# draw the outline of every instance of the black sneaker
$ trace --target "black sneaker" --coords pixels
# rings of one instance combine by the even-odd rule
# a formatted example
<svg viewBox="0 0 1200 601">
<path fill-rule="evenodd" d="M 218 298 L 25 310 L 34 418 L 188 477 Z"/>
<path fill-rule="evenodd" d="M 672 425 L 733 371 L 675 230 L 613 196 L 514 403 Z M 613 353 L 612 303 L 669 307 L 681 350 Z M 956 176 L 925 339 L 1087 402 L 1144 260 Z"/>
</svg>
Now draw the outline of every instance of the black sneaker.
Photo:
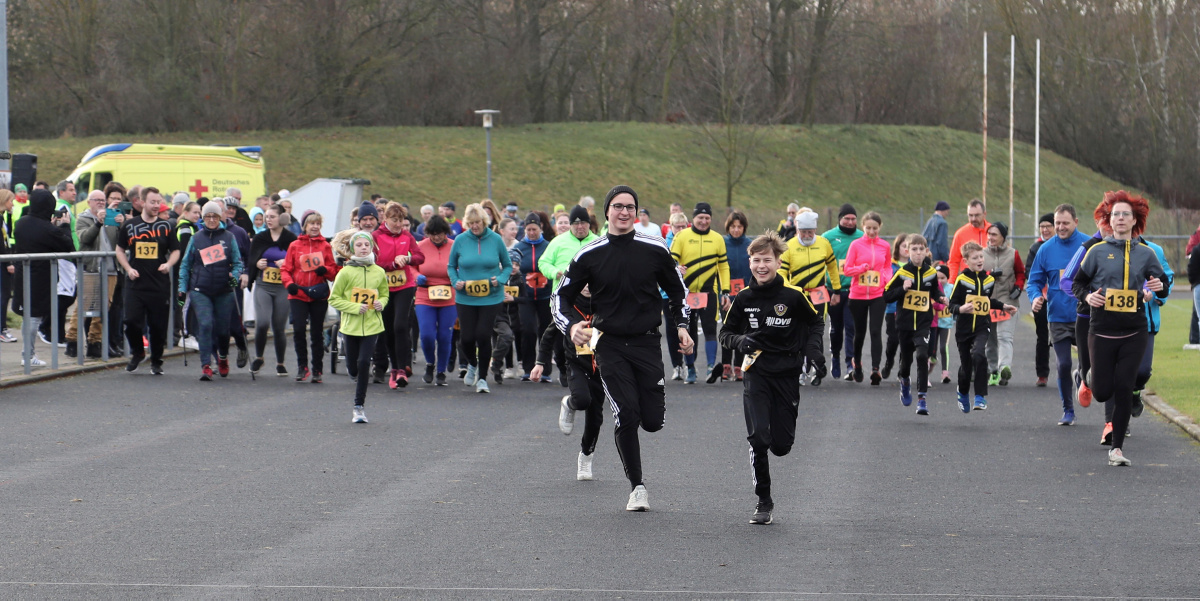
<svg viewBox="0 0 1200 601">
<path fill-rule="evenodd" d="M 882 380 L 882 377 L 880 373 L 877 369 L 873 369 L 870 376 L 870 384 L 873 386 L 879 386 Z M 856 378 L 860 378 L 859 377 L 856 373 Z M 861 382 L 861 379 L 857 380 Z"/>
<path fill-rule="evenodd" d="M 862 369 L 861 364 L 856 361 L 855 364 L 852 375 L 855 382 L 860 384 L 863 380 L 863 373 Z"/>
<path fill-rule="evenodd" d="M 108 354 L 110 358 L 120 358 L 124 356 L 124 350 L 120 346 L 116 346 L 110 345 Z"/>
<path fill-rule="evenodd" d="M 161 364 L 153 364 L 151 367 L 151 374 L 156 376 L 160 376 L 164 375 L 164 370 Z"/>
<path fill-rule="evenodd" d="M 502 371 L 493 371 L 493 379 L 495 383 L 499 385 L 503 385 L 504 376 Z"/>
<path fill-rule="evenodd" d="M 381 384 L 385 382 L 387 378 L 388 374 L 386 367 L 382 370 L 377 368 L 373 370 L 372 383 L 377 384 Z"/>
<path fill-rule="evenodd" d="M 140 364 L 145 358 L 145 354 L 133 354 L 130 358 L 128 363 L 126 367 L 126 371 L 130 373 L 136 372 Z"/>
<path fill-rule="evenodd" d="M 427 384 L 433 383 L 434 379 L 434 374 L 435 366 L 431 364 L 426 366 L 425 373 L 423 377 L 423 381 Z"/>
<path fill-rule="evenodd" d="M 436 375 L 436 386 L 447 386 L 447 375 L 443 372 L 438 372 Z"/>
<path fill-rule="evenodd" d="M 467 373 L 467 368 L 465 367 L 460 367 L 460 369 L 458 377 L 460 379 L 465 379 L 465 377 Z"/>
<path fill-rule="evenodd" d="M 278 377 L 284 377 L 288 375 L 288 372 L 285 366 L 281 364 L 277 364 L 276 371 Z"/>
<path fill-rule="evenodd" d="M 241 369 L 245 368 L 248 361 L 248 349 L 238 349 L 236 364 L 237 368 Z"/>
<path fill-rule="evenodd" d="M 1144 411 L 1143 390 L 1138 390 L 1133 392 L 1131 412 L 1131 417 L 1134 418 L 1140 417 Z"/>
<path fill-rule="evenodd" d="M 265 362 L 263 358 L 255 358 L 251 365 L 250 370 L 251 374 L 255 374 L 259 373 Z M 240 358 L 240 351 L 239 356 Z"/>
<path fill-rule="evenodd" d="M 772 523 L 772 519 L 773 503 L 763 502 L 759 502 L 754 513 L 749 522 L 750 524 L 761 525 L 767 525 Z"/>
<path fill-rule="evenodd" d="M 881 371 L 881 375 L 882 379 L 888 379 L 894 366 L 893 361 L 887 361 Z"/>
<path fill-rule="evenodd" d="M 87 358 L 100 358 L 102 349 L 101 348 L 100 343 L 88 343 L 86 353 Z"/>
<path fill-rule="evenodd" d="M 73 358 L 78 357 L 77 346 L 77 342 L 67 342 L 66 345 L 65 351 L 66 356 Z"/>
<path fill-rule="evenodd" d="M 311 376 L 311 384 L 318 384 L 322 383 L 322 372 L 314 370 Z"/>
</svg>

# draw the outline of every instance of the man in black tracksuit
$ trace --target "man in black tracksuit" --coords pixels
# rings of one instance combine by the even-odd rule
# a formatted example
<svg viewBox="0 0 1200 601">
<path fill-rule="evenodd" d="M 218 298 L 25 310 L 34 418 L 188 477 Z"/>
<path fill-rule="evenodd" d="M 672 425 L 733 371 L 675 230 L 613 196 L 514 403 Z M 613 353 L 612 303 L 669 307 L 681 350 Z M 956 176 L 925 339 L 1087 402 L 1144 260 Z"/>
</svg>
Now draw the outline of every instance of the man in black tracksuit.
<svg viewBox="0 0 1200 601">
<path fill-rule="evenodd" d="M 687 330 L 689 314 L 685 305 L 686 289 L 674 261 L 660 238 L 636 233 L 633 227 L 637 220 L 638 200 L 636 193 L 628 186 L 615 186 L 606 196 L 604 210 L 609 226 L 608 234 L 581 248 L 569 265 L 550 301 L 555 324 L 573 344 L 582 345 L 593 339 L 589 327 L 598 330 L 597 341 L 593 346 L 604 390 L 614 412 L 616 446 L 632 488 L 626 510 L 646 512 L 649 508 L 647 493 L 643 483 L 637 427 L 653 432 L 662 428 L 665 416 L 664 373 L 661 351 L 661 335 L 658 329 L 662 298 L 659 294 L 659 287 L 667 294 L 671 314 L 679 336 L 681 353 L 692 353 L 693 342 Z M 573 307 L 585 286 L 589 287 L 595 312 L 589 323 Z"/>
<path fill-rule="evenodd" d="M 817 377 L 824 377 L 826 368 L 821 341 L 824 321 L 802 290 L 788 286 L 777 272 L 781 264 L 779 257 L 788 247 L 774 232 L 769 231 L 749 244 L 748 250 L 752 279 L 749 286 L 736 295 L 727 314 L 718 339 L 724 347 L 744 353 L 747 357 L 743 362 L 743 402 L 756 495 L 760 498 L 750 524 L 770 524 L 773 507 L 768 451 L 778 456 L 787 455 L 794 442 L 799 400 L 799 379 L 806 358 L 816 369 Z"/>
<path fill-rule="evenodd" d="M 918 383 L 918 405 L 916 411 L 917 415 L 928 415 L 926 400 L 928 383 L 930 326 L 934 318 L 933 303 L 944 303 L 944 297 L 938 283 L 937 271 L 925 263 L 927 244 L 923 236 L 913 235 L 908 239 L 909 249 L 909 261 L 897 271 L 885 289 L 884 298 L 887 303 L 897 303 L 896 322 L 900 352 L 898 376 L 901 384 L 900 398 L 904 406 L 909 406 L 912 400 L 911 393 L 910 374 L 915 355 Z"/>
</svg>

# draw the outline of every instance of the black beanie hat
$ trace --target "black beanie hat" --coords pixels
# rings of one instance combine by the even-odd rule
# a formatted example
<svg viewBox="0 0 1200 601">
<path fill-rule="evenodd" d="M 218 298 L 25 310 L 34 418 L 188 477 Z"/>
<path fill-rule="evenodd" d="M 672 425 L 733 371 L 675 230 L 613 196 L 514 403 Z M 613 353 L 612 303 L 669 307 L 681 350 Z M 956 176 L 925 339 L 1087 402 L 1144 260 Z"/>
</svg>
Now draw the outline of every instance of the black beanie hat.
<svg viewBox="0 0 1200 601">
<path fill-rule="evenodd" d="M 578 221 L 590 223 L 590 216 L 586 208 L 577 204 L 571 211 L 569 215 L 569 220 L 572 224 Z"/>
<path fill-rule="evenodd" d="M 361 219 L 368 216 L 373 217 L 377 220 L 380 218 L 376 206 L 369 201 L 364 201 L 359 208 L 358 218 Z"/>
<path fill-rule="evenodd" d="M 693 212 L 693 217 L 694 217 L 700 214 L 712 215 L 712 211 L 711 207 L 709 203 L 703 202 L 698 202 L 695 206 Z"/>
<path fill-rule="evenodd" d="M 1053 213 L 1048 213 L 1044 215 L 1039 219 L 1039 225 L 1042 223 L 1047 223 L 1054 224 L 1054 217 Z"/>
<path fill-rule="evenodd" d="M 522 222 L 522 227 L 524 227 L 532 224 L 540 227 L 544 226 L 538 213 L 530 212 Z"/>
<path fill-rule="evenodd" d="M 995 221 L 990 226 L 996 228 L 1004 239 L 1007 239 L 1009 231 L 1008 226 L 1004 223 L 1000 221 Z"/>
<path fill-rule="evenodd" d="M 850 203 L 846 203 L 842 205 L 839 211 L 838 216 L 839 222 L 842 217 L 848 215 L 855 215 L 857 218 L 857 211 Z"/>
<path fill-rule="evenodd" d="M 624 185 L 616 185 L 606 195 L 604 203 L 604 213 L 606 217 L 612 199 L 616 196 L 623 193 L 628 193 L 633 197 L 635 206 L 635 211 L 638 206 L 639 200 L 636 192 L 628 186 Z"/>
</svg>

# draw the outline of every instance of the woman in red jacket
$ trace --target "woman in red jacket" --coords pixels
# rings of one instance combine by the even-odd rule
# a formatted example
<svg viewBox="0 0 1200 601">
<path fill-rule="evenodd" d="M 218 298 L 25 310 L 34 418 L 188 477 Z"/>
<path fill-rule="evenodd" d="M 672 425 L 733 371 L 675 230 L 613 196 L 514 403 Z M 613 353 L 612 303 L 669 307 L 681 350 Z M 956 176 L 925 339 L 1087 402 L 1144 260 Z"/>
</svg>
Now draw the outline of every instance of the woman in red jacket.
<svg viewBox="0 0 1200 601">
<path fill-rule="evenodd" d="M 391 388 L 406 387 L 411 373 L 412 349 L 409 326 L 416 288 L 417 267 L 424 262 L 424 256 L 415 239 L 406 228 L 407 213 L 403 206 L 393 202 L 385 206 L 383 217 L 383 225 L 372 232 L 377 246 L 375 263 L 386 271 L 389 287 L 388 310 L 384 320 L 386 343 L 377 346 L 375 354 L 376 376 L 390 362 L 391 368 L 389 382 Z"/>
<path fill-rule="evenodd" d="M 330 290 L 329 282 L 334 281 L 338 268 L 333 257 L 332 248 L 320 232 L 323 220 L 319 213 L 313 211 L 306 214 L 303 221 L 303 234 L 289 245 L 281 274 L 282 282 L 287 289 L 294 334 L 293 339 L 298 362 L 297 381 L 303 381 L 310 376 L 308 350 L 305 346 L 306 328 L 311 326 L 310 346 L 312 354 L 312 383 L 321 383 L 324 350 L 323 325 L 327 309 Z"/>
</svg>

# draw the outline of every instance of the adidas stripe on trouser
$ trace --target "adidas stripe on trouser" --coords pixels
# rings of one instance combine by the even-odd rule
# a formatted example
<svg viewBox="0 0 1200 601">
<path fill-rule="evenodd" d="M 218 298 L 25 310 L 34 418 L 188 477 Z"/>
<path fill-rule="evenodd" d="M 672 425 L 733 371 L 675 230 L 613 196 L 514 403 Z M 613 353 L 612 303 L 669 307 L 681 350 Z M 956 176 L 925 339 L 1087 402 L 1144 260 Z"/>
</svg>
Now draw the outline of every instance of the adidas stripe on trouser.
<svg viewBox="0 0 1200 601">
<path fill-rule="evenodd" d="M 663 428 L 665 417 L 665 404 L 664 369 L 661 352 L 661 335 L 654 333 L 630 337 L 602 336 L 595 351 L 605 394 L 614 415 L 616 446 L 632 488 L 643 483 L 639 440 L 637 430 L 639 426 L 648 432 L 654 432 Z"/>
<path fill-rule="evenodd" d="M 593 455 L 603 420 L 603 412 L 604 390 L 597 371 L 593 367 L 591 356 L 578 357 L 572 356 L 566 359 L 566 368 L 569 374 L 568 383 L 571 394 L 567 405 L 575 411 L 585 411 L 585 424 L 581 441 L 581 451 L 586 455 Z"/>
<path fill-rule="evenodd" d="M 744 391 L 743 402 L 748 434 L 749 450 L 756 495 L 765 500 L 771 497 L 771 480 L 769 469 L 768 451 L 780 457 L 789 453 L 794 443 L 799 399 L 799 385 L 797 376 L 765 376 L 750 369 L 743 374 Z"/>
</svg>

